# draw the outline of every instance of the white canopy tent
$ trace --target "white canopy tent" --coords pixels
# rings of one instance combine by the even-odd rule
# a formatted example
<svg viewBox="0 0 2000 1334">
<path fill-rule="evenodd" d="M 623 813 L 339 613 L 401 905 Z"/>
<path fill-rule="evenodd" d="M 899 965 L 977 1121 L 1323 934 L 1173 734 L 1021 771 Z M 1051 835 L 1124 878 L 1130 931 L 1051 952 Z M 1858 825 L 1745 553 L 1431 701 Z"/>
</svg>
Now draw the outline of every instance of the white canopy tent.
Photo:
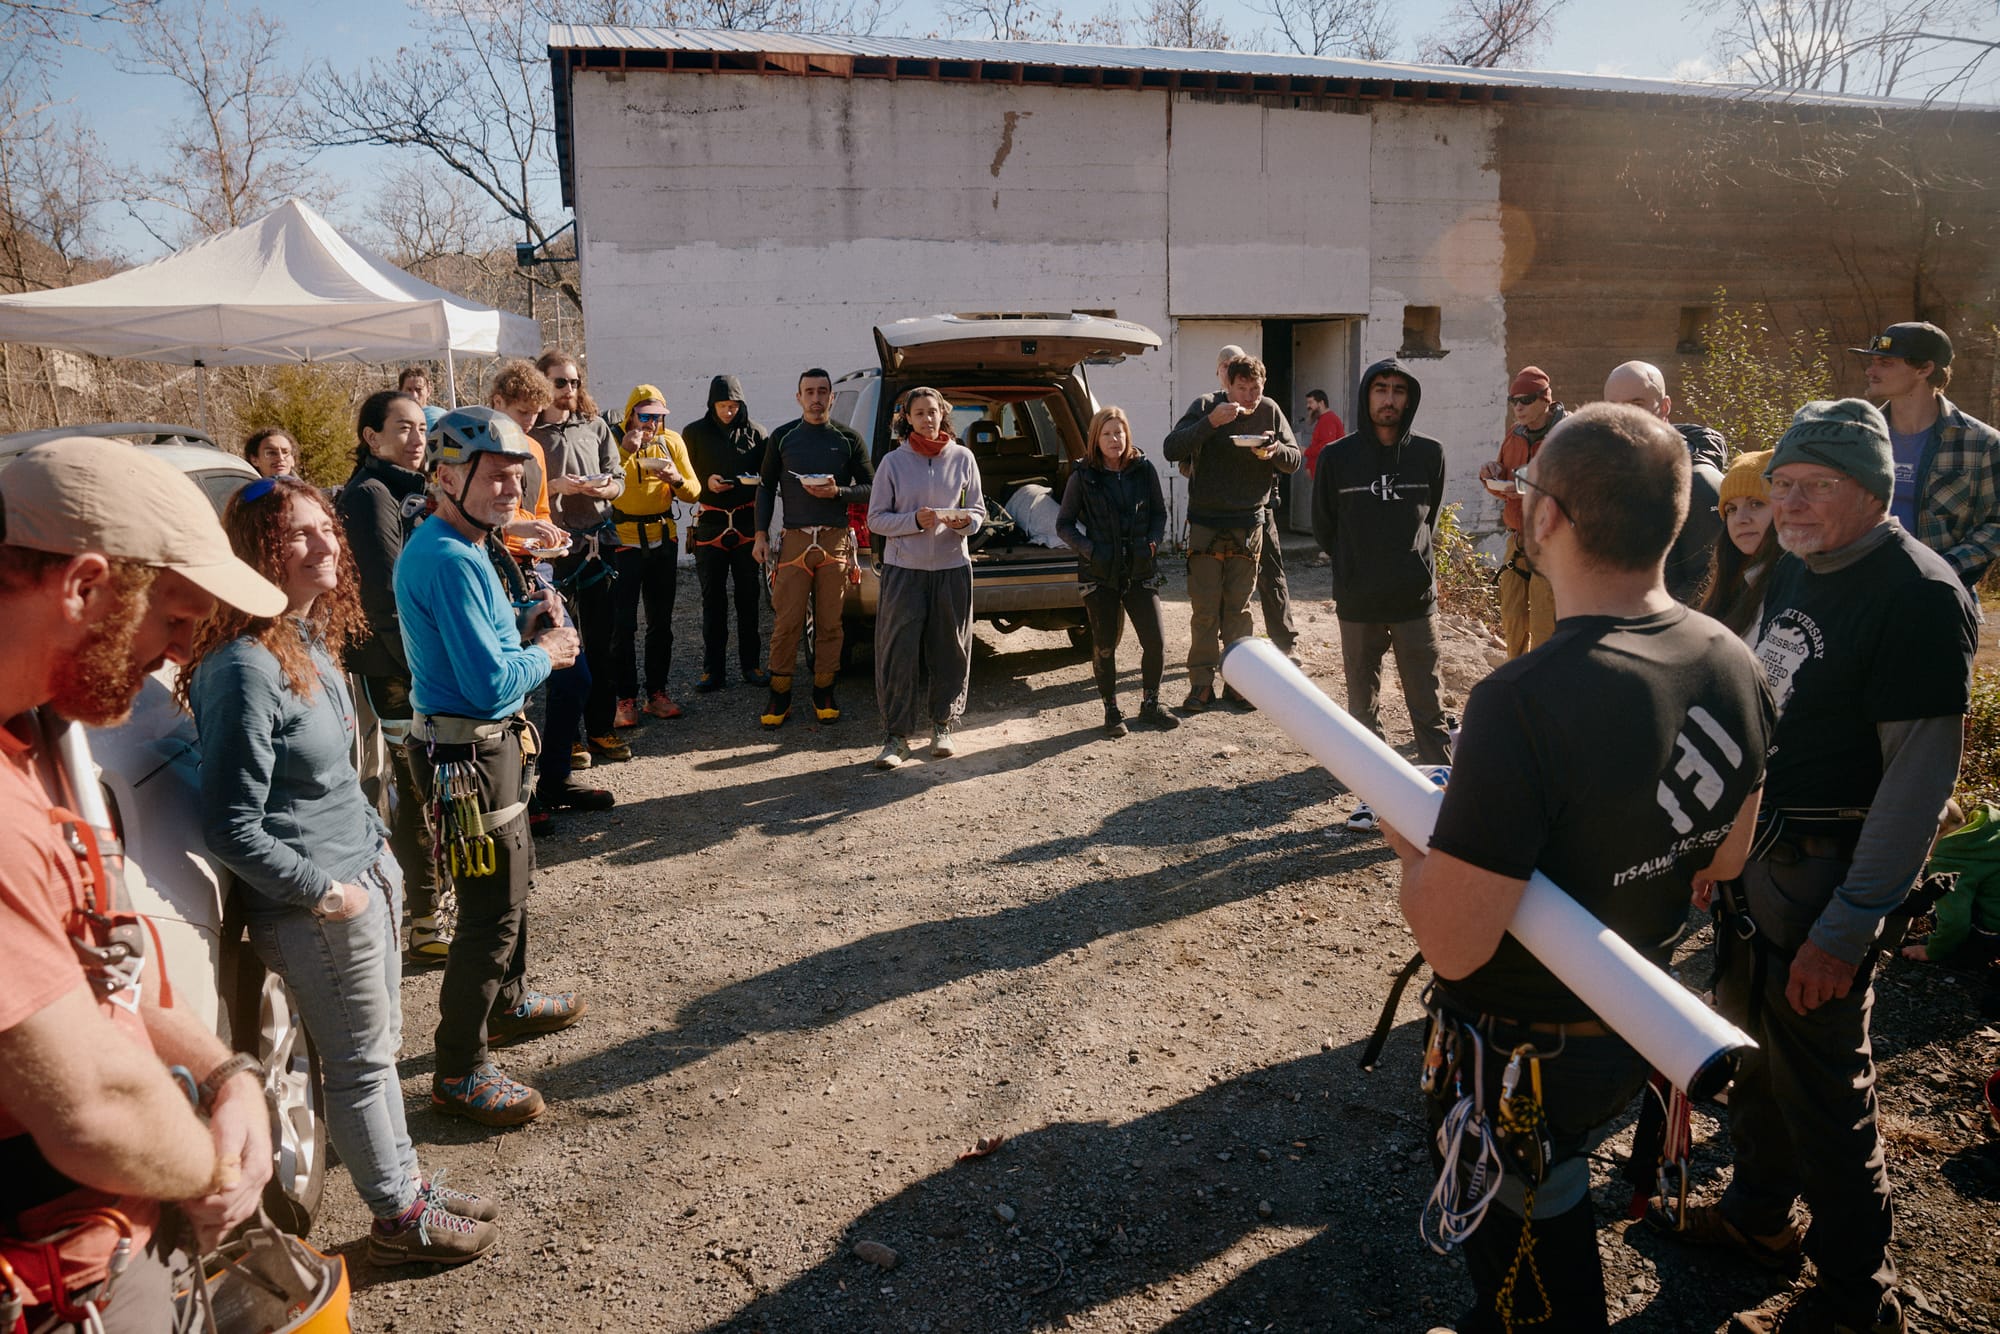
<svg viewBox="0 0 2000 1334">
<path fill-rule="evenodd" d="M 44 292 L 0 295 L 0 341 L 33 344 L 91 354 L 199 367 L 345 360 L 373 362 L 416 356 L 443 355 L 453 404 L 457 399 L 452 353 L 533 356 L 541 341 L 536 322 L 471 301 L 422 281 L 349 241 L 306 204 L 294 198 L 256 220 L 156 261 L 98 281 Z"/>
</svg>

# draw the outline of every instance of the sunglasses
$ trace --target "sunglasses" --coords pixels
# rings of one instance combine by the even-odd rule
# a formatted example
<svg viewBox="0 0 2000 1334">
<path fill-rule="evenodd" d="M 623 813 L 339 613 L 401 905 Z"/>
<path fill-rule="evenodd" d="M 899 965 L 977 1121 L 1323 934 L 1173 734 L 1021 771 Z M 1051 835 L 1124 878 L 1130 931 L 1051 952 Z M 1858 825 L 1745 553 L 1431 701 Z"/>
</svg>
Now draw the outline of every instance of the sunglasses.
<svg viewBox="0 0 2000 1334">
<path fill-rule="evenodd" d="M 1537 394 L 1525 394 L 1523 395 L 1511 395 L 1507 398 L 1509 403 L 1516 406 L 1525 406 L 1540 400 L 1541 396 Z"/>
<path fill-rule="evenodd" d="M 666 421 L 666 414 L 662 412 L 642 412 L 634 415 L 634 420 L 639 423 L 656 426 Z"/>
<path fill-rule="evenodd" d="M 582 387 L 583 381 L 579 378 L 551 377 L 551 384 L 556 388 Z"/>
</svg>

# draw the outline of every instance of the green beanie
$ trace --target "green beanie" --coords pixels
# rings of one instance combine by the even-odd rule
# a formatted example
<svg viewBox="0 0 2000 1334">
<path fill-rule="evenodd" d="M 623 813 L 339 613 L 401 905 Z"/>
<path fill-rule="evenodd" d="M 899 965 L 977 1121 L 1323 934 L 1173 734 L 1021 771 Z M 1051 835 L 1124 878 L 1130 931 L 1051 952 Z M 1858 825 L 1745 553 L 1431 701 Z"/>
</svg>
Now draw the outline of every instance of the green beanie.
<svg viewBox="0 0 2000 1334">
<path fill-rule="evenodd" d="M 1775 449 L 1765 476 L 1788 464 L 1809 463 L 1836 469 L 1857 481 L 1866 490 L 1886 503 L 1893 497 L 1894 463 L 1887 423 L 1878 408 L 1861 398 L 1810 401 L 1799 409 Z"/>
</svg>

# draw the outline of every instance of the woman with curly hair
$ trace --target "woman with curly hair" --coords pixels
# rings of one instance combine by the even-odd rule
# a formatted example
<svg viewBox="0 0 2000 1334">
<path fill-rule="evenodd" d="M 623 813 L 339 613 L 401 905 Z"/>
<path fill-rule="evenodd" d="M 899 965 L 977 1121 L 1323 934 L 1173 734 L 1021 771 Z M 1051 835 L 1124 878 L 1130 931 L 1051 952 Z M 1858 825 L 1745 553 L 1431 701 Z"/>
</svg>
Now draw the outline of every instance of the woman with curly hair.
<svg viewBox="0 0 2000 1334">
<path fill-rule="evenodd" d="M 368 1252 L 377 1263 L 473 1260 L 497 1240 L 490 1203 L 423 1179 L 407 1129 L 396 1065 L 401 1040 L 399 928 L 402 877 L 353 767 L 354 710 L 338 659 L 366 629 L 355 567 L 321 492 L 292 477 L 251 482 L 230 501 L 222 521 L 235 553 L 287 594 L 287 611 L 276 618 L 254 618 L 225 606 L 200 628 L 177 690 L 195 717 L 200 739 L 204 831 L 210 852 L 235 874 L 254 949 L 269 969 L 285 977 L 320 1056 L 329 1135 L 374 1217 Z"/>
</svg>

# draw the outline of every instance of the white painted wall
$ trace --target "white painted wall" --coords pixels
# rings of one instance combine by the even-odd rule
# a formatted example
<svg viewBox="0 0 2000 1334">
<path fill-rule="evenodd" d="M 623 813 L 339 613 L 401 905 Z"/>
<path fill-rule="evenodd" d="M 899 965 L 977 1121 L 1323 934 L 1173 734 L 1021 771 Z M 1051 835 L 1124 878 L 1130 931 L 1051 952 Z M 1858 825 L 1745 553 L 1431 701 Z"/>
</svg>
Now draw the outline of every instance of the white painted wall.
<svg viewBox="0 0 2000 1334">
<path fill-rule="evenodd" d="M 1126 406 L 1140 442 L 1154 452 L 1189 397 L 1211 381 L 1215 346 L 1256 341 L 1256 319 L 1364 316 L 1363 364 L 1396 350 L 1404 303 L 1442 305 L 1447 358 L 1418 366 L 1426 391 L 1419 427 L 1447 442 L 1453 497 L 1479 503 L 1473 473 L 1492 448 L 1492 402 L 1505 383 L 1498 188 L 1490 162 L 1493 114 L 1472 108 L 1376 108 L 1368 115 L 1199 100 L 1184 94 L 736 75 L 578 72 L 572 90 L 576 185 L 591 384 L 609 402 L 642 380 L 663 386 L 678 424 L 700 415 L 709 376 L 726 370 L 742 377 L 754 417 L 769 427 L 792 416 L 797 371 L 824 364 L 836 375 L 875 364 L 870 328 L 886 320 L 939 311 L 1111 309 L 1158 331 L 1170 344 L 1159 353 L 1090 372 L 1099 399 Z M 1175 347 L 1177 327 L 1199 346 Z"/>
</svg>

